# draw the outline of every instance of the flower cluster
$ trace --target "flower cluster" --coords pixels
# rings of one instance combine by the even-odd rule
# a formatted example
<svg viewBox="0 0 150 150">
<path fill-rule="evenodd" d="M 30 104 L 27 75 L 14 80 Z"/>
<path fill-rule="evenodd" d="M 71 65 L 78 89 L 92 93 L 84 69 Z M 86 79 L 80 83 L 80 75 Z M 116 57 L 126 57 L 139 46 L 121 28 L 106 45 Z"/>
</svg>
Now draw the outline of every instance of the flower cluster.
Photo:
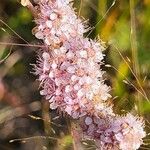
<svg viewBox="0 0 150 150">
<path fill-rule="evenodd" d="M 138 149 L 143 142 L 142 139 L 143 138 L 147 135 L 146 134 L 143 129 L 144 124 L 142 119 L 134 116 L 130 114 L 126 114 L 128 115 L 122 117 L 118 116 L 113 118 L 114 117 L 107 116 L 107 118 L 98 118 L 94 116 L 93 117 L 87 116 L 83 119 L 82 120 L 81 125 L 83 129 L 84 134 L 84 138 L 92 139 L 95 140 L 96 145 L 98 149 L 103 150 L 120 150 L 118 149 L 125 150 L 134 150 Z"/>
<path fill-rule="evenodd" d="M 38 3 L 38 7 L 36 9 L 36 16 L 35 21 L 37 25 L 33 30 L 33 32 L 38 39 L 42 39 L 46 45 L 53 46 L 64 42 L 70 40 L 70 38 L 74 38 L 78 36 L 84 37 L 83 36 L 83 32 L 84 34 L 87 30 L 83 24 L 85 23 L 80 19 L 78 17 L 75 13 L 73 9 L 71 4 L 70 3 L 69 4 L 70 0 L 42 0 Z"/>
<path fill-rule="evenodd" d="M 71 116 L 72 118 L 80 120 L 81 129 L 83 130 L 83 137 L 95 140 L 98 149 L 107 150 L 124 149 L 137 150 L 142 143 L 142 139 L 145 135 L 143 128 L 143 121 L 129 114 L 124 117 L 115 116 L 112 110 L 112 107 L 108 99 L 111 98 L 110 92 L 110 87 L 105 84 L 103 75 L 104 73 L 101 68 L 103 61 L 104 54 L 102 53 L 104 49 L 103 43 L 99 41 L 94 41 L 88 38 L 84 38 L 83 35 L 88 29 L 84 21 L 78 17 L 73 8 L 71 0 L 42 0 L 37 2 L 36 6 L 31 8 L 31 3 L 30 7 L 34 13 L 36 26 L 33 30 L 33 32 L 38 39 L 42 40 L 45 46 L 39 53 L 37 63 L 34 68 L 35 70 L 35 74 L 39 76 L 40 86 L 43 89 L 39 92 L 50 102 L 50 109 L 56 109 Z"/>
<path fill-rule="evenodd" d="M 59 48 L 53 50 L 49 52 L 44 51 L 41 57 L 38 62 L 38 70 L 36 67 L 36 74 L 39 75 L 39 79 L 41 82 L 42 87 L 43 85 L 43 90 L 41 90 L 41 95 L 45 95 L 47 100 L 49 100 L 51 109 L 55 109 L 57 108 L 63 112 L 65 112 L 74 118 L 78 118 L 87 114 L 93 113 L 97 113 L 97 110 L 105 109 L 107 99 L 111 97 L 108 91 L 111 89 L 104 83 L 103 76 L 102 78 L 104 72 L 100 70 L 100 64 L 103 58 L 102 52 L 100 50 L 104 48 L 97 42 L 90 41 L 89 39 L 82 39 L 73 39 L 72 41 L 66 42 Z M 94 108 L 97 107 L 97 109 Z M 109 112 L 112 113 L 112 111 Z"/>
<path fill-rule="evenodd" d="M 78 118 L 87 114 L 96 113 L 100 110 L 106 107 L 105 101 L 112 96 L 108 93 L 111 88 L 104 84 L 103 75 L 104 72 L 100 69 L 102 64 L 103 56 L 102 52 L 104 48 L 100 42 L 93 41 L 87 38 L 83 38 L 83 34 L 85 31 L 82 21 L 78 18 L 69 2 L 60 0 L 52 1 L 45 0 L 41 2 L 36 9 L 37 13 L 37 18 L 34 19 L 37 25 L 35 32 L 36 37 L 43 40 L 48 47 L 48 50 L 43 51 L 43 53 L 38 61 L 38 65 L 35 70 L 37 75 L 39 75 L 39 79 L 43 88 L 40 95 L 45 95 L 47 100 L 49 100 L 51 109 L 55 109 L 57 108 L 63 112 L 65 112 L 74 118 Z M 96 106 L 99 109 L 95 109 Z M 94 104 L 96 102 L 97 106 Z M 112 111 L 109 112 L 112 113 Z"/>
</svg>

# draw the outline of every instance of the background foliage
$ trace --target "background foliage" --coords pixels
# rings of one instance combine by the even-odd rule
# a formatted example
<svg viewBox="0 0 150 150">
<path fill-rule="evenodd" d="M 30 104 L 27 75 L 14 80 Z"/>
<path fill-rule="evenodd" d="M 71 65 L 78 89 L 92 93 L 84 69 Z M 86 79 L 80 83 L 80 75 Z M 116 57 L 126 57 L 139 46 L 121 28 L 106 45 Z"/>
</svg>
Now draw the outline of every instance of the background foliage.
<svg viewBox="0 0 150 150">
<path fill-rule="evenodd" d="M 33 44 L 42 44 L 35 39 L 31 32 L 34 25 L 32 16 L 28 10 L 20 5 L 19 1 L 15 0 L 0 0 L 0 82 L 0 150 L 28 150 L 32 149 L 37 150 L 72 150 L 72 139 L 70 134 L 69 119 L 59 118 L 57 112 L 49 110 L 49 104 L 39 95 L 38 86 L 35 75 L 31 74 L 32 68 L 30 64 L 34 64 L 35 62 L 37 47 L 30 46 L 26 45 L 22 46 L 18 46 L 15 44 L 26 44 L 26 42 Z M 142 115 L 146 121 L 146 126 L 147 134 L 149 131 L 149 121 L 150 105 L 149 101 L 150 93 L 150 40 L 149 41 L 150 33 L 150 0 L 97 0 L 75 0 L 75 4 L 78 13 L 86 19 L 89 19 L 89 24 L 92 28 L 91 32 L 86 35 L 84 35 L 93 38 L 100 36 L 102 40 L 106 42 L 107 48 L 105 52 L 106 56 L 105 58 L 106 66 L 103 66 L 107 73 L 106 75 L 107 83 L 113 87 L 111 92 L 113 96 L 112 102 L 114 103 L 114 111 L 119 114 L 123 114 L 129 111 L 136 114 Z M 141 149 L 150 149 L 149 142 L 149 136 L 147 136 Z M 84 142 L 85 149 L 92 148 Z"/>
</svg>

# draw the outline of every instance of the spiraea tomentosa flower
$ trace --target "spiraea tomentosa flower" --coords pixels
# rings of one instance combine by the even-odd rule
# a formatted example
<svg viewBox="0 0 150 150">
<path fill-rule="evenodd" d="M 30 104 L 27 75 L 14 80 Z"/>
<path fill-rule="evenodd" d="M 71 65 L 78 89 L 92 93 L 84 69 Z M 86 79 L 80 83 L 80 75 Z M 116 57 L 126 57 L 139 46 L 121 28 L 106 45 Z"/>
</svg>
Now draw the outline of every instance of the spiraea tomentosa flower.
<svg viewBox="0 0 150 150">
<path fill-rule="evenodd" d="M 32 31 L 37 38 L 42 40 L 45 47 L 39 53 L 37 63 L 34 67 L 35 71 L 35 74 L 39 76 L 40 86 L 43 89 L 39 92 L 50 102 L 50 109 L 56 109 L 71 116 L 72 118 L 80 120 L 80 124 L 83 131 L 83 137 L 94 140 L 98 149 L 101 150 L 119 150 L 117 149 L 126 150 L 135 150 L 139 148 L 142 143 L 142 138 L 145 137 L 145 133 L 143 129 L 143 121 L 129 114 L 123 117 L 114 116 L 109 100 L 112 97 L 109 93 L 110 87 L 105 84 L 103 76 L 104 72 L 101 68 L 103 61 L 104 54 L 102 53 L 105 48 L 101 42 L 92 40 L 87 38 L 84 38 L 83 35 L 88 29 L 84 21 L 78 17 L 72 6 L 72 0 L 40 0 L 34 8 L 31 3 L 29 7 L 34 14 L 36 26 Z"/>
<path fill-rule="evenodd" d="M 100 67 L 104 56 L 101 52 L 105 49 L 100 42 L 96 42 L 91 40 L 87 38 L 83 38 L 83 34 L 86 30 L 84 25 L 82 21 L 76 14 L 72 6 L 69 1 L 55 0 L 52 1 L 44 0 L 39 2 L 36 8 L 37 15 L 36 16 L 35 21 L 37 25 L 35 32 L 35 36 L 40 39 L 42 39 L 47 46 L 49 50 L 43 50 L 43 54 L 39 55 L 38 65 L 35 67 L 36 73 L 39 77 L 42 86 L 41 95 L 45 95 L 46 99 L 49 100 L 51 109 L 57 109 L 68 114 L 74 118 L 78 118 L 87 114 L 96 113 L 100 110 L 104 109 L 107 105 L 106 100 L 112 96 L 109 94 L 110 88 L 104 83 L 103 76 L 103 72 Z M 110 113 L 112 113 L 111 106 L 106 110 L 111 110 Z"/>
</svg>

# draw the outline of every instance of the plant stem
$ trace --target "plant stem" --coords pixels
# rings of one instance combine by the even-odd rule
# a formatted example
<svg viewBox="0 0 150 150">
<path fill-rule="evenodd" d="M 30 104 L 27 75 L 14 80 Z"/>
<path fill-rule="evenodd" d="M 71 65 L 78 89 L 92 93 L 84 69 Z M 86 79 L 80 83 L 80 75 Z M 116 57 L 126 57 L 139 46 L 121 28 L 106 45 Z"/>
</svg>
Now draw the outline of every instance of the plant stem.
<svg viewBox="0 0 150 150">
<path fill-rule="evenodd" d="M 140 81 L 140 69 L 138 61 L 138 48 L 137 43 L 136 28 L 136 24 L 135 9 L 135 0 L 130 0 L 130 8 L 131 24 L 131 30 L 130 34 L 131 48 L 132 54 L 133 70 L 135 75 L 138 80 Z M 137 95 L 135 97 L 137 101 L 138 108 L 138 112 L 141 113 L 141 97 L 139 93 L 137 93 Z"/>
<path fill-rule="evenodd" d="M 71 132 L 73 140 L 73 149 L 76 150 L 83 150 L 83 147 L 81 143 L 81 133 L 79 125 L 75 122 L 72 121 L 71 124 Z"/>
<path fill-rule="evenodd" d="M 136 32 L 136 28 L 135 13 L 135 7 L 134 9 L 135 5 L 135 1 L 134 0 L 130 0 L 130 7 L 131 23 L 131 31 L 130 35 L 131 45 L 132 54 L 133 66 L 134 71 L 137 77 L 140 77 L 140 72 L 138 60 L 138 54 L 137 41 Z"/>
</svg>

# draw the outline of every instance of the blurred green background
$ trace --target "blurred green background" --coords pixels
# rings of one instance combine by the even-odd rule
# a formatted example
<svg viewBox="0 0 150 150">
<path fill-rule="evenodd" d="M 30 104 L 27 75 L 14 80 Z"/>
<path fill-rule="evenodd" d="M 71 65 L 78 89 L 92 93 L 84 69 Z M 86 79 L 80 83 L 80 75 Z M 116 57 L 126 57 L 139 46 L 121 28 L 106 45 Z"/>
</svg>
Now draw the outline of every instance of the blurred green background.
<svg viewBox="0 0 150 150">
<path fill-rule="evenodd" d="M 32 15 L 26 8 L 22 7 L 18 0 L 0 0 L 0 150 L 69 150 L 73 150 L 72 139 L 70 134 L 69 119 L 64 119 L 63 116 L 59 118 L 57 112 L 49 110 L 49 104 L 39 95 L 37 78 L 32 73 L 32 67 L 30 64 L 35 64 L 36 54 L 38 48 L 26 46 L 17 46 L 18 43 L 26 44 L 25 40 L 31 44 L 42 44 L 32 35 L 31 31 L 34 26 Z M 150 111 L 150 58 L 150 0 L 81 0 L 75 0 L 75 6 L 80 13 L 86 20 L 89 19 L 89 24 L 93 29 L 86 35 L 93 39 L 98 36 L 104 41 L 106 42 L 105 61 L 106 67 L 104 64 L 103 68 L 106 72 L 106 83 L 112 87 L 111 93 L 113 96 L 112 102 L 114 105 L 114 111 L 119 114 L 123 114 L 129 112 L 143 116 L 145 118 L 147 134 L 150 130 L 150 119 L 149 115 Z M 144 140 L 145 145 L 142 145 L 141 150 L 150 149 L 149 141 L 150 143 L 149 135 Z M 86 149 L 95 149 L 90 146 L 84 143 Z"/>
</svg>

